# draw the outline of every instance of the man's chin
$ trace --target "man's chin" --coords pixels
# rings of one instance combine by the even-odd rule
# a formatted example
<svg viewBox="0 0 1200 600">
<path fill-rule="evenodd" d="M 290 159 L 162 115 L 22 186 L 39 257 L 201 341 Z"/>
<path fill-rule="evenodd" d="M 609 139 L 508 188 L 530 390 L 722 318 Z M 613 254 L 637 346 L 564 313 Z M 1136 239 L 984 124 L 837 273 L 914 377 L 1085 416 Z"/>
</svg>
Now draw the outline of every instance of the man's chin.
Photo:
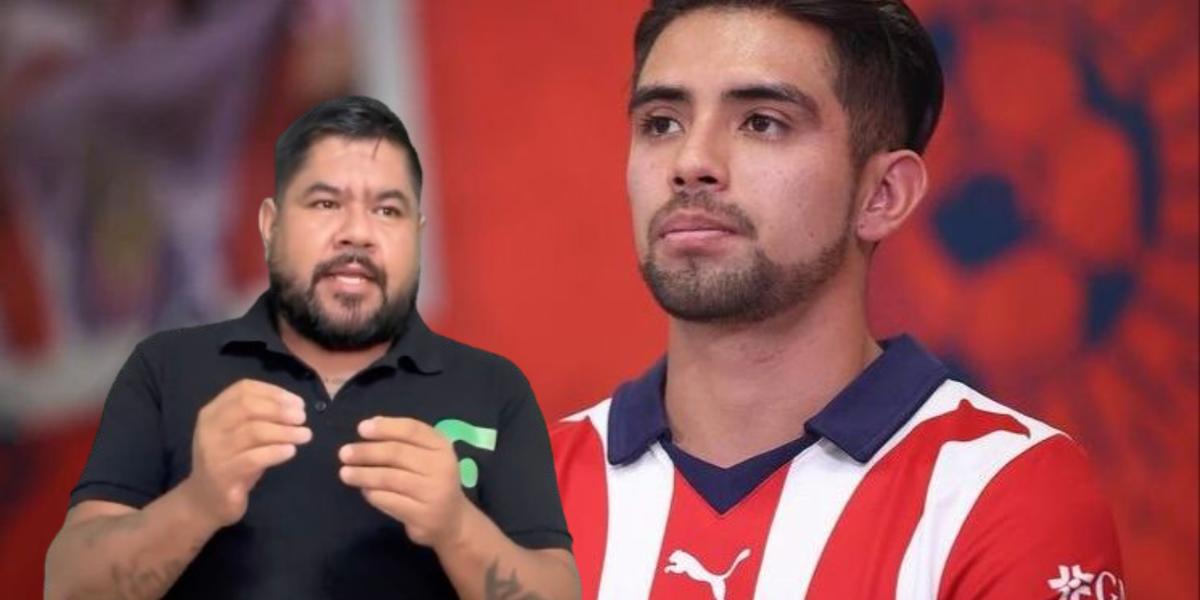
<svg viewBox="0 0 1200 600">
<path fill-rule="evenodd" d="M 709 282 L 737 278 L 753 270 L 754 264 L 746 264 L 753 261 L 745 261 L 729 259 L 714 259 L 710 257 L 691 257 L 684 259 L 675 258 L 655 260 L 651 267 L 652 271 L 660 278 L 690 288 L 705 285 Z"/>
<path fill-rule="evenodd" d="M 349 310 L 338 307 L 326 307 L 321 310 L 320 321 L 326 329 L 345 335 L 353 335 L 370 326 L 378 317 L 378 307 L 371 309 L 364 306 L 359 309 Z"/>
<path fill-rule="evenodd" d="M 327 314 L 320 315 L 314 330 L 307 332 L 308 337 L 318 344 L 330 350 L 342 351 L 363 349 L 386 341 L 394 335 L 395 331 L 380 327 L 376 320 L 376 315 L 372 313 L 352 318 L 343 318 Z"/>
<path fill-rule="evenodd" d="M 367 315 L 364 320 L 382 308 L 382 296 L 376 288 L 350 292 L 338 290 L 330 290 L 318 289 L 316 296 L 317 303 L 320 310 L 331 318 L 339 321 L 356 319 L 363 315 Z"/>
<path fill-rule="evenodd" d="M 321 321 L 328 330 L 336 332 L 343 335 L 349 335 L 358 333 L 375 317 L 374 313 L 350 316 L 325 312 L 321 317 Z"/>
<path fill-rule="evenodd" d="M 651 250 L 649 257 L 657 269 L 663 272 L 693 271 L 699 269 L 717 271 L 737 271 L 752 267 L 756 259 L 754 250 L 744 245 L 721 244 L 719 248 L 705 249 L 693 249 L 671 248 L 657 243 Z"/>
</svg>

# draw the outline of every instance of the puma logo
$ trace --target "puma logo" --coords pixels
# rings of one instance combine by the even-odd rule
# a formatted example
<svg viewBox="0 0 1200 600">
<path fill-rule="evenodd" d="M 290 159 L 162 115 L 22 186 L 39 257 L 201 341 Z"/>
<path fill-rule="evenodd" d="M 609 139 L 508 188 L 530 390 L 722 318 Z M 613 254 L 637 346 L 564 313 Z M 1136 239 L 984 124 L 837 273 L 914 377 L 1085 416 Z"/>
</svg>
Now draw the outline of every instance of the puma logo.
<svg viewBox="0 0 1200 600">
<path fill-rule="evenodd" d="M 722 574 L 716 575 L 711 573 L 694 557 L 683 550 L 674 550 L 668 558 L 669 564 L 665 567 L 664 572 L 670 574 L 684 574 L 696 581 L 707 583 L 710 587 L 715 600 L 725 600 L 726 590 L 726 581 L 741 562 L 750 556 L 751 552 L 748 548 L 740 551 L 730 567 Z"/>
</svg>

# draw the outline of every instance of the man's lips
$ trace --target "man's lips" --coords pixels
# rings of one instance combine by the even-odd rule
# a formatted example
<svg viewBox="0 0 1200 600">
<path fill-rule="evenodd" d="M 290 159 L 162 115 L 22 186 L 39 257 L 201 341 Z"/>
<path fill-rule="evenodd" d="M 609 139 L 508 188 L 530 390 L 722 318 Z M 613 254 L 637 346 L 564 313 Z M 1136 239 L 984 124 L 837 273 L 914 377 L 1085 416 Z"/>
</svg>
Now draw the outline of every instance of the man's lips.
<svg viewBox="0 0 1200 600">
<path fill-rule="evenodd" d="M 685 210 L 674 213 L 663 219 L 654 227 L 652 234 L 655 239 L 688 239 L 718 237 L 728 235 L 741 235 L 740 228 L 731 221 L 706 212 L 692 211 Z"/>
<path fill-rule="evenodd" d="M 328 279 L 344 286 L 355 287 L 377 284 L 379 280 L 375 270 L 371 265 L 367 265 L 357 261 L 349 261 L 326 268 L 320 270 L 317 279 L 322 280 Z"/>
<path fill-rule="evenodd" d="M 350 279 L 357 280 L 374 281 L 374 277 L 370 270 L 360 265 L 354 263 L 352 264 L 344 265 L 327 270 L 323 275 L 325 277 L 334 277 L 342 279 Z"/>
<path fill-rule="evenodd" d="M 350 286 L 364 286 L 374 282 L 370 278 L 359 275 L 347 274 L 330 274 L 321 278 L 338 282 L 338 283 Z"/>
</svg>

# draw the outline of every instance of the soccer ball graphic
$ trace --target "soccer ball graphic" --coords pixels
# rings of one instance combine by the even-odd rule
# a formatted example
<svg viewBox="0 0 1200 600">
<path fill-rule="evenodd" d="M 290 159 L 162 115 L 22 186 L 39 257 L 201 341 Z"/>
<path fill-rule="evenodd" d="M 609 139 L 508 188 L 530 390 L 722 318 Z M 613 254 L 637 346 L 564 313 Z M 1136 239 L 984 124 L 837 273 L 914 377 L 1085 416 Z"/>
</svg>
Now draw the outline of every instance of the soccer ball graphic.
<svg viewBox="0 0 1200 600">
<path fill-rule="evenodd" d="M 872 279 L 871 302 L 878 332 L 912 331 L 950 363 L 956 376 L 1067 431 L 1087 447 L 1116 509 L 1130 585 L 1141 596 L 1166 597 L 1196 583 L 1176 579 L 1195 565 L 1196 503 L 1198 324 L 1197 77 L 1195 9 L 1183 2 L 1141 3 L 1051 3 L 1039 8 L 1003 2 L 921 2 L 915 7 L 934 34 L 946 71 L 948 91 L 943 119 L 927 157 L 932 171 L 932 194 L 902 232 L 881 246 Z"/>
</svg>

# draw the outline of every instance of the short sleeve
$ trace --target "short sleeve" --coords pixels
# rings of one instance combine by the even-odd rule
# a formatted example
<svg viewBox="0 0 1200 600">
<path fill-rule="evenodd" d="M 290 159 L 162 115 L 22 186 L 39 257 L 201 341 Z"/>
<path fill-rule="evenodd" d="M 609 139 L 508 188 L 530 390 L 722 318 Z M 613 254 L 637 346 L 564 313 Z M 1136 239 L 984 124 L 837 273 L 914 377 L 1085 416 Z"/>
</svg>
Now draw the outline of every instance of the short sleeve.
<svg viewBox="0 0 1200 600">
<path fill-rule="evenodd" d="M 92 449 L 79 482 L 70 495 L 70 505 L 74 506 L 86 500 L 105 500 L 139 509 L 165 492 L 165 453 L 160 399 L 152 372 L 145 355 L 143 345 L 139 345 L 119 372 L 107 397 Z"/>
<path fill-rule="evenodd" d="M 1056 436 L 1040 443 L 1016 459 L 998 473 L 979 498 L 960 531 L 944 569 L 938 600 L 1023 598 L 1053 600 L 1064 598 L 1125 598 L 1122 565 L 1111 509 L 1082 450 L 1066 436 Z"/>
<path fill-rule="evenodd" d="M 536 549 L 547 548 L 571 549 L 571 539 L 567 530 L 555 474 L 547 429 L 543 418 L 527 380 L 514 366 L 507 365 L 511 373 L 505 377 L 505 389 L 509 389 L 509 398 L 501 414 L 494 456 L 489 468 L 480 473 L 480 498 L 483 509 L 502 531 L 516 543 L 524 547 Z"/>
</svg>

